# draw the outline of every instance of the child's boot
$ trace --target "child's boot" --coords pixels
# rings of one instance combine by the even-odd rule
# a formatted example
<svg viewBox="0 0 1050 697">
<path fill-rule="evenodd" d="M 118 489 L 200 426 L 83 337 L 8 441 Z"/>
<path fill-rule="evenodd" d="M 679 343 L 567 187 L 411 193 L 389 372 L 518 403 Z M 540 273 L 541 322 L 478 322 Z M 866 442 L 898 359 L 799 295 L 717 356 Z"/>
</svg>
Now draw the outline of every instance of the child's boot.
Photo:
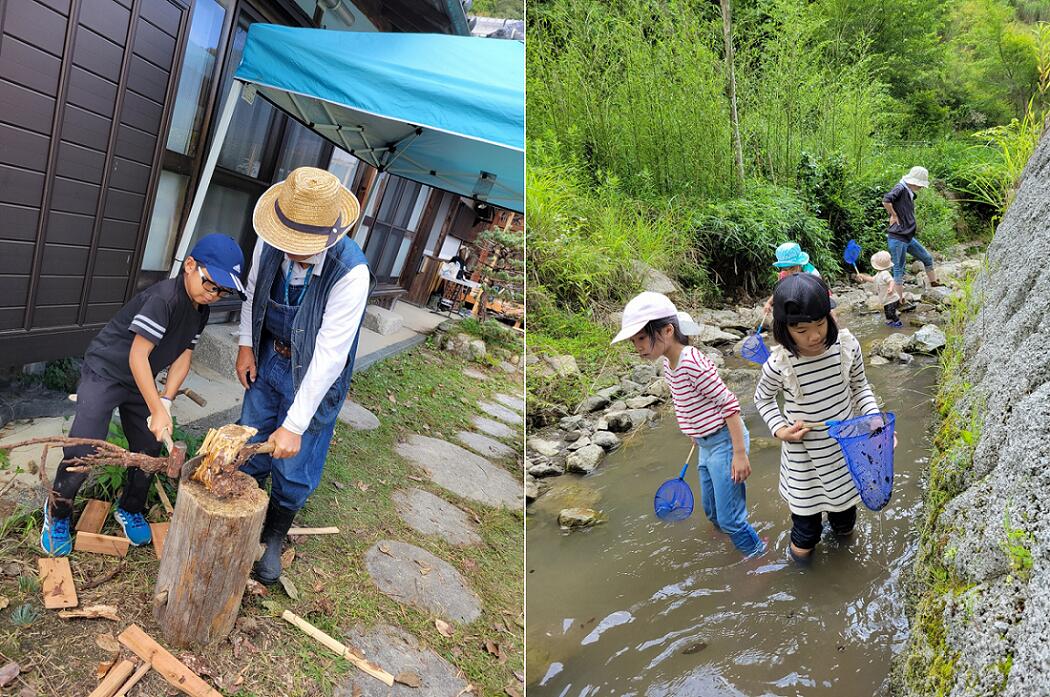
<svg viewBox="0 0 1050 697">
<path fill-rule="evenodd" d="M 894 328 L 902 328 L 903 324 L 901 320 L 897 319 L 898 320 L 890 320 L 886 321 L 886 326 Z"/>
<path fill-rule="evenodd" d="M 45 553 L 51 556 L 68 556 L 72 550 L 72 542 L 70 534 L 71 517 L 53 517 L 50 511 L 49 503 L 45 501 L 43 509 L 43 522 L 41 534 L 41 547 Z"/>
<path fill-rule="evenodd" d="M 120 525 L 123 530 L 124 534 L 133 546 L 138 546 L 149 544 L 152 540 L 152 534 L 148 523 L 142 513 L 131 513 L 118 506 L 113 513 L 115 519 Z"/>
<path fill-rule="evenodd" d="M 269 505 L 260 541 L 266 546 L 263 556 L 253 566 L 253 575 L 261 584 L 269 586 L 277 582 L 280 577 L 282 569 L 281 562 L 281 555 L 283 542 L 292 524 L 296 511 L 285 508 L 277 504 L 271 499 Z"/>
</svg>

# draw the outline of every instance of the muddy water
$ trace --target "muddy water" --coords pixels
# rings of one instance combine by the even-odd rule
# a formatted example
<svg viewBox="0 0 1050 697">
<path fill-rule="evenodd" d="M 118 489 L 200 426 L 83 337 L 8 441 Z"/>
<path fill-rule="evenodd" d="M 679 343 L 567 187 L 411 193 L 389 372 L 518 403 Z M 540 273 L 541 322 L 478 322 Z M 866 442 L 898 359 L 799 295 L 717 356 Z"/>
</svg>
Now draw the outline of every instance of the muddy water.
<svg viewBox="0 0 1050 697">
<path fill-rule="evenodd" d="M 531 506 L 527 530 L 527 693 L 532 696 L 648 695 L 655 696 L 785 695 L 865 697 L 884 694 L 891 657 L 907 636 L 899 579 L 914 553 L 915 526 L 920 503 L 920 476 L 929 453 L 928 434 L 936 369 L 932 359 L 918 359 L 910 365 L 867 366 L 869 379 L 886 409 L 897 413 L 894 498 L 879 515 L 861 507 L 856 533 L 847 545 L 825 538 L 818 547 L 812 566 L 803 570 L 785 560 L 790 528 L 789 510 L 778 494 L 779 448 L 756 413 L 750 396 L 755 381 L 730 385 L 740 397 L 752 439 L 752 471 L 747 490 L 751 523 L 770 543 L 770 551 L 759 559 L 742 560 L 725 535 L 714 530 L 701 511 L 694 466 L 689 475 L 698 506 L 689 520 L 667 525 L 654 517 L 651 496 L 663 480 L 676 476 L 691 446 L 668 413 L 659 427 L 637 434 L 588 478 L 558 477 L 554 489 Z M 563 534 L 556 525 L 557 511 L 569 500 L 568 489 L 577 500 L 590 498 L 608 517 L 608 523 L 586 531 Z M 891 333 L 872 317 L 849 319 L 848 324 L 862 341 L 868 361 L 871 341 Z"/>
</svg>

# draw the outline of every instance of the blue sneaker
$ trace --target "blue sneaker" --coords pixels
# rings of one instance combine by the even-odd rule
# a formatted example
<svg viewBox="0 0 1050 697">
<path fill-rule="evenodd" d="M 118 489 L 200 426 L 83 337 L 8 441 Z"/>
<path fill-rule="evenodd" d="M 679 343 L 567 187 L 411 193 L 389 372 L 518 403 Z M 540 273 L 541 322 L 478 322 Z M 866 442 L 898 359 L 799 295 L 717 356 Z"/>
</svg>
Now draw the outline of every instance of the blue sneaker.
<svg viewBox="0 0 1050 697">
<path fill-rule="evenodd" d="M 901 320 L 894 321 L 887 321 L 886 324 L 887 326 L 895 328 L 902 328 L 903 324 Z"/>
<path fill-rule="evenodd" d="M 41 546 L 43 551 L 50 556 L 68 556 L 72 550 L 72 540 L 70 534 L 70 527 L 71 517 L 57 518 L 52 518 L 48 503 L 44 503 L 44 520 L 41 533 Z"/>
<path fill-rule="evenodd" d="M 145 544 L 149 544 L 152 540 L 152 536 L 150 527 L 142 513 L 131 513 L 117 506 L 114 512 L 114 518 L 121 526 L 125 535 L 133 546 L 140 546 Z"/>
</svg>

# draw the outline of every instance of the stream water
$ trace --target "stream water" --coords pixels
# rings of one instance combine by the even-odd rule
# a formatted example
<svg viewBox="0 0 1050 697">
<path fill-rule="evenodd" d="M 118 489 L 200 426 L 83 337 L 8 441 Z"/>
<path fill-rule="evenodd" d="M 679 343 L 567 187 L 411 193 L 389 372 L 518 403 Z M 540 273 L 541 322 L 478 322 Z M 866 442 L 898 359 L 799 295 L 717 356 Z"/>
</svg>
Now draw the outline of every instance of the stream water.
<svg viewBox="0 0 1050 697">
<path fill-rule="evenodd" d="M 885 693 L 891 657 L 908 636 L 899 579 L 913 557 L 921 492 L 921 475 L 929 453 L 929 425 L 937 370 L 934 360 L 918 358 L 910 365 L 870 366 L 870 343 L 891 333 L 876 316 L 851 316 L 845 322 L 863 342 L 869 379 L 885 410 L 897 413 L 894 496 L 880 514 L 860 507 L 856 532 L 846 545 L 826 537 L 817 548 L 811 568 L 801 569 L 786 559 L 791 514 L 777 491 L 780 449 L 753 408 L 753 382 L 731 386 L 740 398 L 751 437 L 752 476 L 746 481 L 750 519 L 761 536 L 768 538 L 770 550 L 758 559 L 743 560 L 724 534 L 715 531 L 700 509 L 695 465 L 688 474 L 697 508 L 687 521 L 668 524 L 655 518 L 651 497 L 661 482 L 678 474 L 691 446 L 668 410 L 659 426 L 633 435 L 593 473 L 583 479 L 570 474 L 551 481 L 555 487 L 532 505 L 527 524 L 527 692 L 530 696 L 589 697 L 594 695 L 699 696 L 746 695 L 869 697 Z M 589 530 L 563 533 L 556 523 L 557 512 L 572 498 L 603 511 L 609 521 Z M 738 359 L 726 359 L 732 368 L 744 366 Z"/>
</svg>

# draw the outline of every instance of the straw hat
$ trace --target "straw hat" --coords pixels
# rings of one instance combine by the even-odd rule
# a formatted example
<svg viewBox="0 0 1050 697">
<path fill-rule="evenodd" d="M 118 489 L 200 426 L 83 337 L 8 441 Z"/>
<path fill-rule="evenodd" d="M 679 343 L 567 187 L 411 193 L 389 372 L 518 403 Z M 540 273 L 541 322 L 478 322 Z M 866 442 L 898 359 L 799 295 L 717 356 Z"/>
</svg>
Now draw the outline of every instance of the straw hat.
<svg viewBox="0 0 1050 697">
<path fill-rule="evenodd" d="M 893 264 L 891 256 L 888 251 L 884 250 L 877 252 L 870 257 L 871 266 L 875 269 L 880 271 L 892 268 Z"/>
<path fill-rule="evenodd" d="M 311 167 L 301 167 L 292 171 L 286 180 L 273 185 L 259 199 L 253 212 L 253 223 L 256 233 L 268 244 L 287 253 L 297 255 L 313 255 L 331 247 L 346 235 L 360 214 L 360 205 L 355 196 L 343 186 L 336 176 L 324 170 Z"/>
</svg>

